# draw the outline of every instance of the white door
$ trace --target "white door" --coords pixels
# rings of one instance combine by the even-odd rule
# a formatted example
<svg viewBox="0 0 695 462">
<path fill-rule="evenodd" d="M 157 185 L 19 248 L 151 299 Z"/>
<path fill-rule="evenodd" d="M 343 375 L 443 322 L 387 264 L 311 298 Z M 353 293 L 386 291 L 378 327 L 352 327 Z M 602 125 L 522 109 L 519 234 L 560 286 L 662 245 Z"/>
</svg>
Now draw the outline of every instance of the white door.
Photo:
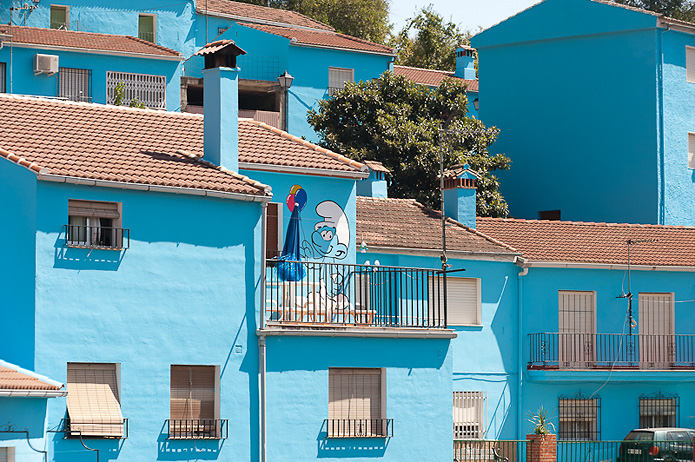
<svg viewBox="0 0 695 462">
<path fill-rule="evenodd" d="M 650 369 L 668 369 L 675 360 L 674 293 L 639 293 L 638 324 L 639 334 L 640 367 Z"/>
<path fill-rule="evenodd" d="M 559 367 L 569 369 L 582 369 L 593 366 L 595 362 L 595 291 L 559 291 L 559 328 L 558 343 Z"/>
</svg>

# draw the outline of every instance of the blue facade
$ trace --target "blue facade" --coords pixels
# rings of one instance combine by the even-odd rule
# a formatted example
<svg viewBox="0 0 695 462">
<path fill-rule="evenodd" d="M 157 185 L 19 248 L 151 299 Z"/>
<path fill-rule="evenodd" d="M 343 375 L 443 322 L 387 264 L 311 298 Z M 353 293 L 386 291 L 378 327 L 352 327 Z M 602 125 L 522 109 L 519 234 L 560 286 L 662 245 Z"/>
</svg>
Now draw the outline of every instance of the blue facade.
<svg viewBox="0 0 695 462">
<path fill-rule="evenodd" d="M 688 166 L 688 133 L 695 129 L 694 121 L 686 105 L 695 90 L 685 77 L 685 47 L 695 45 L 691 27 L 675 28 L 651 14 L 586 0 L 557 1 L 547 0 L 477 35 L 472 40 L 480 55 L 481 118 L 488 124 L 498 126 L 501 131 L 494 149 L 507 154 L 513 162 L 513 169 L 500 174 L 502 192 L 508 200 L 512 216 L 537 219 L 541 211 L 561 210 L 562 219 L 571 220 L 695 225 L 692 171 Z M 533 117 L 527 117 L 532 107 Z"/>
</svg>

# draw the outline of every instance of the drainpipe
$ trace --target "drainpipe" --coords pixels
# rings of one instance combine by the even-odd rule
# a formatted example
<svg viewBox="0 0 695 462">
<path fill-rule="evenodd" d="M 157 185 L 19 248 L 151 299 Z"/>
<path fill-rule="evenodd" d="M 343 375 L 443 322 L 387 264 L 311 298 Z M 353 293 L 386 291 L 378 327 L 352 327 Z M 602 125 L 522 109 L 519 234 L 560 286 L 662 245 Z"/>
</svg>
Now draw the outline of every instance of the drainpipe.
<svg viewBox="0 0 695 462">
<path fill-rule="evenodd" d="M 523 377 L 523 291 L 523 276 L 528 275 L 528 266 L 523 266 L 525 262 L 522 258 L 517 257 L 515 264 L 522 266 L 521 270 L 518 274 L 518 355 L 518 366 L 517 403 L 517 440 L 526 439 L 522 434 L 523 412 L 523 397 L 522 393 Z"/>
<path fill-rule="evenodd" d="M 265 201 L 262 205 L 261 260 L 260 304 L 260 320 L 259 324 L 261 332 L 258 337 L 259 357 L 259 371 L 260 379 L 259 388 L 260 434 L 260 442 L 259 446 L 260 452 L 260 462 L 266 462 L 267 458 L 267 444 L 266 439 L 267 435 L 266 428 L 266 338 L 263 330 L 265 327 L 265 309 L 266 275 L 266 233 L 267 211 L 267 204 Z"/>
</svg>

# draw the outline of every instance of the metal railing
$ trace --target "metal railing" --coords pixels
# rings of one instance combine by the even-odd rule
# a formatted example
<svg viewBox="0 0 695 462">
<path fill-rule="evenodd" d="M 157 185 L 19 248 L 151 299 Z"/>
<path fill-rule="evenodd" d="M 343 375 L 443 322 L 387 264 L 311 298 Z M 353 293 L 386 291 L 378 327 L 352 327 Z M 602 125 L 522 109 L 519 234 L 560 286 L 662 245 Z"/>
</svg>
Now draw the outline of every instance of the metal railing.
<svg viewBox="0 0 695 462">
<path fill-rule="evenodd" d="M 265 306 L 266 319 L 269 324 L 312 324 L 369 327 L 447 328 L 446 310 L 443 286 L 443 272 L 439 270 L 412 268 L 293 261 L 272 259 L 266 261 L 266 283 Z"/>
<path fill-rule="evenodd" d="M 606 369 L 610 368 L 655 369 L 695 369 L 695 335 L 687 334 L 658 335 L 640 334 L 630 334 L 556 333 L 529 333 L 530 345 L 530 359 L 528 365 L 528 369 Z"/>
<path fill-rule="evenodd" d="M 78 438 L 82 437 L 99 438 L 114 438 L 127 439 L 129 435 L 128 419 L 124 418 L 122 424 L 116 424 L 108 422 L 102 422 L 97 419 L 89 422 L 71 422 L 71 418 L 62 418 L 58 428 L 58 432 L 63 432 L 66 438 Z M 87 429 L 77 429 L 72 427 L 73 425 L 76 427 L 87 427 Z"/>
<path fill-rule="evenodd" d="M 83 102 L 92 102 L 92 71 L 89 69 L 81 69 L 60 67 L 57 82 L 57 94 L 59 98 L 63 98 L 70 101 Z"/>
<path fill-rule="evenodd" d="M 130 245 L 130 238 L 129 229 L 125 228 L 119 228 L 83 225 L 69 225 L 63 225 L 64 231 L 64 246 L 69 247 L 119 250 L 128 249 Z"/>
<path fill-rule="evenodd" d="M 138 38 L 150 42 L 155 43 L 156 36 L 155 32 L 149 32 L 142 31 L 138 32 Z"/>
<path fill-rule="evenodd" d="M 324 426 L 326 430 L 327 438 L 372 438 L 388 438 L 393 437 L 393 419 L 324 419 Z"/>
<path fill-rule="evenodd" d="M 167 419 L 165 425 L 168 430 L 168 439 L 228 439 L 228 419 L 189 419 L 185 420 L 175 419 Z"/>
<path fill-rule="evenodd" d="M 463 440 L 455 439 L 453 461 L 458 462 L 526 462 L 526 446 L 528 442 L 525 440 L 490 440 L 468 439 Z"/>
</svg>

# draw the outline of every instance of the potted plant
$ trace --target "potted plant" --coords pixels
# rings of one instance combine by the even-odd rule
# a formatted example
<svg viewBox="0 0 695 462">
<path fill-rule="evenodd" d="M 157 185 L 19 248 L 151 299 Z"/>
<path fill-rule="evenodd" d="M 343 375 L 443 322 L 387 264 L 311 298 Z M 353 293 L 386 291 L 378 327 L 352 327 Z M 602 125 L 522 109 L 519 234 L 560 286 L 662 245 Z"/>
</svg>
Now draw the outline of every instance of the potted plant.
<svg viewBox="0 0 695 462">
<path fill-rule="evenodd" d="M 553 416 L 541 406 L 536 413 L 528 412 L 529 418 L 527 419 L 533 426 L 532 433 L 527 435 L 527 462 L 547 462 L 557 460 L 557 445 L 556 436 L 553 432 L 555 429 L 554 425 L 550 420 Z"/>
</svg>

